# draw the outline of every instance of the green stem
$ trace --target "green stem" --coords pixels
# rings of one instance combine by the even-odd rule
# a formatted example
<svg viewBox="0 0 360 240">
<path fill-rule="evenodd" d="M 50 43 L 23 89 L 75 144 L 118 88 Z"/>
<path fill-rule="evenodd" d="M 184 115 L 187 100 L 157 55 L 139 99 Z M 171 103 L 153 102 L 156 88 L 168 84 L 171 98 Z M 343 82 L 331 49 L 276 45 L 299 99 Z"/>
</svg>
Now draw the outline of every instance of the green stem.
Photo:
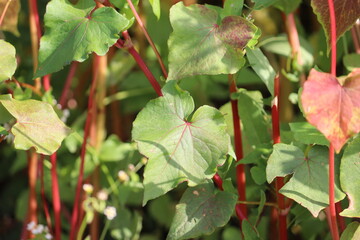
<svg viewBox="0 0 360 240">
<path fill-rule="evenodd" d="M 106 233 L 109 228 L 110 224 L 110 220 L 106 220 L 106 222 L 104 228 L 102 232 L 99 240 L 104 240 L 105 238 Z"/>
<path fill-rule="evenodd" d="M 82 237 L 86 227 L 87 223 L 87 212 L 85 216 L 86 217 L 84 217 L 80 227 L 77 234 L 77 240 L 82 240 Z"/>
<path fill-rule="evenodd" d="M 153 89 L 151 88 L 144 88 L 140 89 L 136 89 L 124 91 L 122 91 L 107 97 L 103 100 L 104 105 L 107 105 L 115 101 L 117 101 L 125 99 L 132 97 L 139 96 L 153 92 Z"/>
</svg>

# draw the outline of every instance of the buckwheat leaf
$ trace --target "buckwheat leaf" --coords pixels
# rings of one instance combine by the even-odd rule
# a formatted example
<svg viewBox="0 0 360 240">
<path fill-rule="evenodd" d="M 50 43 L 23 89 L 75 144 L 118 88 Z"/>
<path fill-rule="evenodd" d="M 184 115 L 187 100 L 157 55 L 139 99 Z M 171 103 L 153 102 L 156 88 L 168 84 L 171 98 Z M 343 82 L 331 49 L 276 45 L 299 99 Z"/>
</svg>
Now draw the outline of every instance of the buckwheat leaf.
<svg viewBox="0 0 360 240">
<path fill-rule="evenodd" d="M 138 144 L 139 151 L 149 158 L 144 174 L 144 186 L 145 190 L 143 204 L 145 205 L 148 200 L 153 199 L 164 194 L 177 186 L 181 182 L 188 181 L 189 186 L 194 186 L 201 183 L 206 179 L 210 179 L 215 173 L 217 166 L 223 164 L 225 160 L 225 155 L 228 153 L 230 140 L 229 136 L 226 132 L 226 126 L 223 115 L 215 108 L 208 106 L 202 106 L 194 112 L 194 103 L 192 98 L 189 93 L 182 90 L 176 85 L 175 81 L 170 81 L 164 87 L 162 91 L 164 96 L 151 101 L 146 106 L 138 115 L 133 124 L 132 137 Z"/>
<path fill-rule="evenodd" d="M 7 3 L 7 2 L 11 1 L 6 12 L 2 23 L 0 27 L 0 30 L 12 32 L 15 36 L 20 36 L 20 34 L 18 30 L 18 17 L 20 10 L 20 0 L 0 0 L 0 13 L 3 13 L 5 7 Z"/>
<path fill-rule="evenodd" d="M 47 103 L 35 100 L 28 100 L 20 101 L 12 99 L 10 95 L 2 95 L 0 98 L 0 102 L 17 121 L 15 125 L 13 125 L 10 131 L 15 136 L 14 141 L 15 147 L 16 149 L 27 150 L 33 147 L 35 148 L 37 153 L 48 155 L 53 154 L 60 146 L 62 141 L 71 131 L 58 117 L 51 105 Z"/>
<path fill-rule="evenodd" d="M 360 194 L 359 190 L 360 186 L 360 158 L 359 154 L 360 142 L 360 138 L 358 135 L 346 148 L 344 154 L 341 160 L 340 171 L 340 181 L 342 189 L 346 193 L 349 200 L 349 206 L 339 214 L 348 217 L 355 217 L 360 218 Z"/>
<path fill-rule="evenodd" d="M 319 72 L 313 69 L 304 85 L 301 97 L 301 99 L 303 110 L 308 121 L 318 129 L 333 145 L 336 151 L 338 153 L 349 138 L 360 131 L 360 69 L 356 69 L 345 78 L 339 79 L 336 78 L 330 74 Z"/>
<path fill-rule="evenodd" d="M 329 197 L 328 196 L 328 182 L 323 180 L 328 178 L 328 148 L 319 146 L 316 146 L 311 149 L 306 158 L 302 151 L 297 147 L 284 144 L 276 144 L 274 147 L 274 151 L 269 159 L 266 171 L 267 173 L 268 182 L 270 182 L 276 177 L 282 177 L 288 175 L 293 174 L 290 180 L 281 188 L 280 193 L 294 200 L 304 207 L 308 209 L 314 217 L 317 217 L 321 210 L 328 206 Z M 336 178 L 335 185 L 335 202 L 342 200 L 345 196 L 339 188 L 338 178 Z"/>
<path fill-rule="evenodd" d="M 154 14 L 157 18 L 158 19 L 160 19 L 161 10 L 160 1 L 161 0 L 149 0 L 150 3 Z"/>
<path fill-rule="evenodd" d="M 350 29 L 355 22 L 360 16 L 360 0 L 334 0 L 335 13 L 336 23 L 336 34 L 338 40 L 348 29 Z M 331 47 L 330 42 L 330 16 L 329 11 L 328 0 L 312 0 L 311 5 L 315 14 L 316 14 L 319 21 L 322 25 L 324 29 L 327 40 L 328 49 L 329 51 Z"/>
<path fill-rule="evenodd" d="M 259 10 L 263 8 L 269 7 L 273 5 L 280 0 L 250 0 L 255 3 L 253 8 L 256 10 Z"/>
<path fill-rule="evenodd" d="M 344 231 L 341 235 L 341 236 L 340 240 L 353 240 L 360 239 L 360 223 L 355 221 L 347 225 L 346 229 Z"/>
<path fill-rule="evenodd" d="M 181 79 L 189 76 L 205 74 L 209 75 L 226 74 L 231 74 L 235 73 L 244 65 L 245 61 L 243 55 L 243 51 L 246 46 L 252 47 L 256 44 L 261 32 L 256 26 L 246 19 L 239 16 L 228 16 L 222 19 L 218 26 L 218 14 L 216 10 L 207 7 L 203 5 L 196 4 L 186 7 L 180 2 L 172 6 L 170 13 L 170 20 L 173 30 L 168 40 L 169 50 L 169 75 L 168 80 Z"/>
<path fill-rule="evenodd" d="M 17 66 L 16 55 L 15 57 L 16 51 L 13 45 L 5 41 L 0 39 L 0 82 L 11 78 L 15 72 Z"/>
<path fill-rule="evenodd" d="M 187 189 L 183 195 L 179 203 L 176 207 L 176 212 L 166 240 L 177 240 L 195 238 L 201 235 L 210 234 L 218 227 L 224 226 L 229 220 L 234 210 L 236 204 L 237 198 L 236 194 L 217 190 L 212 182 L 206 182 L 195 187 Z"/>
<path fill-rule="evenodd" d="M 98 8 L 92 14 L 91 12 L 95 5 L 95 2 L 91 0 L 80 0 L 75 6 L 66 0 L 52 0 L 47 5 L 45 17 L 45 34 L 41 39 L 40 43 L 39 62 L 35 78 L 61 70 L 66 65 L 73 61 L 77 61 L 81 62 L 87 59 L 89 54 L 93 52 L 99 55 L 104 55 L 113 44 L 117 41 L 119 37 L 118 33 L 126 28 L 129 22 L 126 18 L 121 15 L 112 8 L 106 7 Z"/>
</svg>

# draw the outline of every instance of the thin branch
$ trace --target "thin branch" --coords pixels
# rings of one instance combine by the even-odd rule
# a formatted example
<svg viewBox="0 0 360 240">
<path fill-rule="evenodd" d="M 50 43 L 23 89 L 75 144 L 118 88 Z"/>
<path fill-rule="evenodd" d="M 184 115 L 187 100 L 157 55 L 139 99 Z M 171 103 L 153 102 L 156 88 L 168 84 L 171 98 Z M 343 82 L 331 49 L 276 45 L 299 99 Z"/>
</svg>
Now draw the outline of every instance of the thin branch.
<svg viewBox="0 0 360 240">
<path fill-rule="evenodd" d="M 1 27 L 4 18 L 6 14 L 8 8 L 12 0 L 8 0 L 0 17 L 0 25 Z"/>
</svg>

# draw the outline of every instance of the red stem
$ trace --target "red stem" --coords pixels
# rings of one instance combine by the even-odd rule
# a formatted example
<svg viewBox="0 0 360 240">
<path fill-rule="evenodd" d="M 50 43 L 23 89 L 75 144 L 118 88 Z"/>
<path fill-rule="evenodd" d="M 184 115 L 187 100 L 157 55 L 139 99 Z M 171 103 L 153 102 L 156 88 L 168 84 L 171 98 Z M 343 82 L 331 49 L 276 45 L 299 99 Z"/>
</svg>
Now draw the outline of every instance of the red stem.
<svg viewBox="0 0 360 240">
<path fill-rule="evenodd" d="M 119 39 L 115 45 L 116 47 L 121 48 L 125 48 L 133 57 L 143 72 L 156 92 L 158 96 L 163 96 L 162 92 L 161 91 L 161 87 L 151 72 L 148 68 L 144 61 L 141 57 L 140 55 L 135 49 L 133 45 L 130 37 L 127 31 L 125 31 L 122 33 L 125 39 L 125 43 L 123 40 Z"/>
<path fill-rule="evenodd" d="M 37 206 L 36 191 L 37 171 L 37 166 L 38 156 L 34 149 L 30 149 L 27 153 L 28 153 L 28 167 L 29 187 L 29 191 L 28 212 L 28 218 L 27 222 L 29 223 L 32 222 L 37 223 L 38 219 L 37 218 Z M 29 239 L 33 237 L 31 233 L 28 233 L 28 238 L 26 239 Z"/>
<path fill-rule="evenodd" d="M 68 97 L 68 95 L 71 85 L 73 79 L 77 69 L 79 63 L 76 61 L 72 62 L 72 63 L 63 88 L 59 102 L 60 105 L 63 110 L 66 106 L 66 102 Z"/>
<path fill-rule="evenodd" d="M 50 156 L 51 163 L 52 165 L 51 169 L 52 183 L 52 189 L 53 205 L 54 213 L 55 225 L 55 229 L 54 234 L 55 240 L 60 240 L 61 238 L 61 204 L 59 187 L 58 182 L 57 171 L 56 173 L 57 165 L 57 156 L 56 152 Z"/>
<path fill-rule="evenodd" d="M 92 120 L 93 114 L 93 110 L 95 91 L 96 90 L 97 74 L 98 69 L 97 66 L 99 61 L 99 57 L 95 53 L 94 56 L 93 65 L 94 69 L 89 97 L 88 100 L 88 111 L 86 120 L 85 124 L 83 141 L 81 149 L 79 175 L 76 189 L 76 193 L 74 203 L 74 208 L 72 213 L 71 224 L 72 227 L 70 233 L 70 240 L 74 240 L 78 230 L 81 194 L 82 185 L 83 181 L 84 169 L 86 150 L 87 142 L 90 132 L 90 128 Z"/>
<path fill-rule="evenodd" d="M 48 227 L 51 232 L 52 227 L 51 220 L 51 218 L 45 195 L 45 191 L 44 176 L 44 155 L 41 155 L 40 160 L 39 166 L 40 170 L 41 191 L 42 204 L 43 204 L 44 211 L 47 224 Z"/>
<path fill-rule="evenodd" d="M 234 132 L 234 136 L 235 150 L 237 161 L 239 161 L 243 158 L 243 154 L 242 137 L 240 123 L 240 118 L 238 110 L 238 100 L 231 100 L 232 112 Z M 237 187 L 239 198 L 238 196 L 239 201 L 246 201 L 246 177 L 243 163 L 236 166 L 236 171 Z M 236 211 L 237 215 L 241 222 L 242 220 L 247 219 L 247 208 L 245 204 L 237 204 Z M 235 78 L 233 74 L 228 74 L 229 86 L 229 90 L 230 94 L 237 92 L 237 88 Z"/>
<path fill-rule="evenodd" d="M 335 153 L 334 148 L 332 144 L 330 144 L 329 151 L 329 212 L 331 225 L 333 230 L 332 235 L 333 240 L 339 240 L 339 233 L 338 229 L 336 216 L 335 197 L 335 168 L 334 157 Z M 330 34 L 331 38 L 331 74 L 336 77 L 336 55 L 337 51 L 336 44 L 336 18 L 335 13 L 334 4 L 333 0 L 328 0 L 330 20 L 330 24 L 331 32 Z"/>
<path fill-rule="evenodd" d="M 39 42 L 42 34 L 41 31 L 41 29 L 39 17 L 37 5 L 37 0 L 30 0 L 30 5 L 31 11 L 33 15 L 35 21 L 36 29 L 36 31 L 38 40 Z"/>
<path fill-rule="evenodd" d="M 278 222 L 279 240 L 287 240 L 287 211 L 285 201 L 285 199 L 283 195 L 279 193 L 280 189 L 284 186 L 284 178 L 280 177 L 277 177 L 275 183 L 277 201 L 279 209 L 278 216 Z M 279 107 L 278 100 L 279 102 L 280 84 L 280 79 L 277 75 L 274 80 L 274 98 L 272 104 L 272 129 L 273 133 L 272 135 L 273 139 L 273 143 L 276 144 L 281 142 L 280 132 L 279 115 Z"/>
<path fill-rule="evenodd" d="M 148 33 L 145 26 L 142 21 L 141 18 L 137 12 L 131 0 L 127 0 L 128 3 L 139 25 L 148 41 L 154 52 L 160 65 L 162 71 L 165 78 L 169 77 L 168 76 L 167 72 L 161 57 L 156 47 Z"/>
<path fill-rule="evenodd" d="M 357 20 L 355 24 L 352 28 L 351 31 L 353 42 L 355 49 L 356 53 L 360 54 L 360 29 L 359 31 L 360 25 L 360 20 Z"/>
</svg>

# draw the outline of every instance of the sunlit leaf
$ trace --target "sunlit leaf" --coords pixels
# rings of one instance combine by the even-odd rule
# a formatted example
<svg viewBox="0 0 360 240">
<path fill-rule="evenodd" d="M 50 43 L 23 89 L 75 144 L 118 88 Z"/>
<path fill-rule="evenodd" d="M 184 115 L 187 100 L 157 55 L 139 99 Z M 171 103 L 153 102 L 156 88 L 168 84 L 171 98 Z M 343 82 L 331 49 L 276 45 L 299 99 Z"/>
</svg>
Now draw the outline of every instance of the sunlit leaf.
<svg viewBox="0 0 360 240">
<path fill-rule="evenodd" d="M 20 1 L 18 0 L 0 0 L 0 14 L 2 14 L 7 3 L 10 1 L 10 3 L 7 10 L 2 23 L 0 27 L 0 30 L 12 32 L 15 36 L 19 36 L 20 34 L 18 30 L 18 17 L 20 10 Z"/>
<path fill-rule="evenodd" d="M 360 0 L 334 0 L 335 15 L 336 21 L 336 33 L 337 39 L 345 33 L 355 22 L 360 16 Z M 330 16 L 329 9 L 328 0 L 312 0 L 311 5 L 315 14 L 316 14 L 319 21 L 322 25 L 325 31 L 325 34 L 328 41 L 328 49 L 330 49 Z"/>
<path fill-rule="evenodd" d="M 226 132 L 226 126 L 223 115 L 217 109 L 207 106 L 202 106 L 194 112 L 194 104 L 193 100 L 189 94 L 178 87 L 174 81 L 170 81 L 162 90 L 164 96 L 151 101 L 146 106 L 138 115 L 133 124 L 132 137 L 138 144 L 139 151 L 149 158 L 144 174 L 144 204 L 149 200 L 162 195 L 174 188 L 181 182 L 188 181 L 189 186 L 194 186 L 201 183 L 206 179 L 210 178 L 215 174 L 217 166 L 223 164 L 225 160 L 225 155 L 228 153 L 230 140 L 229 136 Z"/>
<path fill-rule="evenodd" d="M 234 210 L 237 199 L 236 194 L 217 190 L 212 182 L 208 182 L 186 190 L 179 203 L 176 207 L 176 213 L 174 218 L 168 235 L 166 240 L 177 240 L 194 238 L 204 234 L 210 234 L 218 227 L 224 226 L 229 220 Z"/>
<path fill-rule="evenodd" d="M 360 69 L 356 69 L 345 78 L 343 79 L 338 79 L 331 75 L 331 74 L 319 72 L 313 69 L 304 85 L 301 97 L 303 110 L 308 121 L 318 129 L 333 145 L 336 151 L 339 152 L 344 144 L 346 143 L 347 139 L 360 131 Z"/>
<path fill-rule="evenodd" d="M 91 0 L 80 0 L 76 5 L 72 5 L 68 0 L 52 0 L 47 6 L 45 17 L 45 34 L 41 39 L 39 57 L 39 65 L 35 77 L 40 77 L 47 74 L 61 70 L 63 66 L 68 64 L 72 61 L 77 61 L 81 62 L 87 59 L 89 54 L 93 52 L 99 55 L 104 55 L 113 44 L 117 41 L 119 37 L 118 33 L 126 28 L 129 23 L 127 19 L 118 13 L 112 8 L 107 7 L 99 8 L 91 13 L 91 10 L 95 7 L 95 2 Z"/>
<path fill-rule="evenodd" d="M 355 221 L 347 225 L 346 229 L 344 231 L 341 235 L 341 236 L 340 240 L 356 240 L 360 239 L 360 223 Z"/>
<path fill-rule="evenodd" d="M 360 158 L 359 154 L 360 144 L 360 137 L 356 137 L 347 147 L 341 160 L 340 171 L 340 181 L 342 189 L 346 193 L 349 200 L 349 206 L 344 210 L 341 213 L 342 216 L 351 217 L 355 217 L 360 218 L 360 190 L 359 192 L 360 186 Z"/>
<path fill-rule="evenodd" d="M 70 129 L 59 119 L 51 105 L 47 103 L 35 100 L 28 100 L 20 101 L 12 99 L 10 95 L 2 95 L 0 98 L 0 102 L 7 110 L 17 120 L 16 124 L 12 126 L 11 133 L 15 135 L 14 143 L 16 149 L 28 150 L 32 147 L 36 148 L 36 152 L 41 154 L 50 155 L 56 151 L 60 146 L 63 139 L 70 133 Z"/>
<path fill-rule="evenodd" d="M 16 55 L 15 57 L 16 51 L 13 45 L 1 39 L 0 40 L 0 82 L 11 78 L 15 72 L 17 66 Z"/>
<path fill-rule="evenodd" d="M 181 79 L 189 76 L 205 74 L 210 75 L 235 73 L 244 65 L 243 50 L 246 46 L 251 47 L 255 45 L 260 34 L 258 28 L 249 21 L 239 16 L 227 16 L 218 23 L 218 14 L 216 10 L 207 7 L 203 5 L 196 4 L 185 7 L 183 3 L 179 2 L 170 9 L 170 20 L 174 31 L 169 38 L 169 75 L 168 79 Z"/>
<path fill-rule="evenodd" d="M 153 12 L 157 18 L 158 19 L 160 18 L 161 10 L 160 4 L 160 0 L 149 0 L 150 3 L 152 7 Z"/>
</svg>

